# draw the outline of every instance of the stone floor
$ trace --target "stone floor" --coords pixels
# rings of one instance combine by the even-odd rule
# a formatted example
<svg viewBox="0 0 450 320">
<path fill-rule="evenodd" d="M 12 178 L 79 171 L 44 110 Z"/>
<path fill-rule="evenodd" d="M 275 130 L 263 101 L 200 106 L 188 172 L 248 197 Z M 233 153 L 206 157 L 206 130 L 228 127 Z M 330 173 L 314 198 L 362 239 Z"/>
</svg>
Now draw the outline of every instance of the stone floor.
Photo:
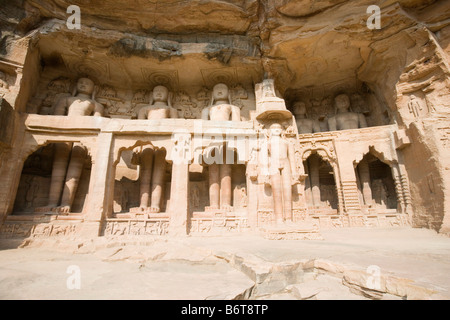
<svg viewBox="0 0 450 320">
<path fill-rule="evenodd" d="M 450 238 L 439 235 L 430 230 L 405 228 L 387 229 L 350 228 L 322 232 L 324 240 L 294 241 L 277 241 L 264 239 L 258 235 L 238 235 L 219 237 L 190 237 L 175 239 L 132 237 L 126 238 L 99 238 L 91 241 L 75 239 L 61 240 L 49 239 L 32 241 L 22 248 L 17 248 L 21 241 L 0 240 L 0 299 L 318 299 L 444 299 L 450 297 Z M 73 275 L 67 273 L 68 268 L 74 265 L 79 267 L 81 288 L 69 290 L 66 283 Z M 371 274 L 366 270 L 370 266 L 378 266 L 381 286 L 373 288 L 366 283 Z"/>
</svg>

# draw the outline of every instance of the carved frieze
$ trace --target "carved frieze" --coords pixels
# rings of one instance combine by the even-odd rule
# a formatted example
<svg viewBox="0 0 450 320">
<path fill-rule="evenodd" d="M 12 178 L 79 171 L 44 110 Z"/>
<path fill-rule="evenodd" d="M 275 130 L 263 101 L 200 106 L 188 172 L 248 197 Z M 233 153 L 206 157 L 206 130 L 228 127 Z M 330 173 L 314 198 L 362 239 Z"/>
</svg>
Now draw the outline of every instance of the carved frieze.
<svg viewBox="0 0 450 320">
<path fill-rule="evenodd" d="M 35 238 L 46 237 L 50 237 L 67 236 L 75 234 L 80 223 L 47 223 L 25 222 L 5 222 L 0 229 L 0 238 L 26 238 L 31 237 Z"/>
<path fill-rule="evenodd" d="M 227 232 L 240 232 L 248 230 L 248 221 L 246 218 L 225 216 L 221 214 L 217 214 L 212 218 L 203 218 L 197 217 L 192 219 L 191 222 L 190 233 L 197 234 L 209 233 L 214 234 Z"/>
<path fill-rule="evenodd" d="M 168 234 L 169 220 L 123 220 L 115 221 L 111 220 L 107 221 L 104 233 L 105 236 L 115 236 L 136 235 L 134 236 L 143 235 L 155 235 L 159 236 Z"/>
</svg>

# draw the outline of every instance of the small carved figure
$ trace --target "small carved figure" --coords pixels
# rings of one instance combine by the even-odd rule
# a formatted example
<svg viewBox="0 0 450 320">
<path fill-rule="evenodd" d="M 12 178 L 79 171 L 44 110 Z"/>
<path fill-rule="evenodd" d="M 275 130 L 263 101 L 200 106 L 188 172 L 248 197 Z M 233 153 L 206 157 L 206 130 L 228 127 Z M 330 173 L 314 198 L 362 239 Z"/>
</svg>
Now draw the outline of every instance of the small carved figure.
<svg viewBox="0 0 450 320">
<path fill-rule="evenodd" d="M 178 113 L 181 118 L 190 119 L 196 119 L 197 104 L 191 101 L 191 99 L 189 95 L 185 92 L 180 92 L 175 96 L 174 106 L 178 111 Z"/>
<path fill-rule="evenodd" d="M 197 185 L 193 187 L 192 192 L 192 204 L 193 208 L 198 208 L 200 204 L 200 193 L 199 188 Z"/>
<path fill-rule="evenodd" d="M 172 95 L 165 86 L 157 86 L 153 89 L 152 100 L 150 104 L 145 106 L 140 109 L 138 115 L 138 119 L 159 119 L 174 118 L 178 118 L 177 110 L 172 107 L 171 103 Z"/>
<path fill-rule="evenodd" d="M 415 95 L 411 95 L 410 100 L 408 103 L 408 108 L 410 113 L 412 113 L 415 118 L 419 117 L 423 108 L 422 105 Z"/>
<path fill-rule="evenodd" d="M 27 179 L 27 189 L 25 197 L 26 202 L 25 204 L 26 208 L 30 208 L 33 207 L 34 202 L 37 197 L 39 189 L 39 184 L 35 181 L 35 177 L 30 175 Z"/>
<path fill-rule="evenodd" d="M 299 101 L 294 104 L 294 111 L 296 122 L 298 128 L 298 132 L 301 134 L 312 133 L 316 133 L 321 131 L 320 129 L 320 125 L 318 121 L 310 119 L 308 119 L 306 111 L 306 104 L 303 102 Z"/>
<path fill-rule="evenodd" d="M 248 201 L 247 197 L 247 193 L 245 185 L 239 188 L 240 196 L 240 207 L 244 208 L 247 207 Z"/>
</svg>

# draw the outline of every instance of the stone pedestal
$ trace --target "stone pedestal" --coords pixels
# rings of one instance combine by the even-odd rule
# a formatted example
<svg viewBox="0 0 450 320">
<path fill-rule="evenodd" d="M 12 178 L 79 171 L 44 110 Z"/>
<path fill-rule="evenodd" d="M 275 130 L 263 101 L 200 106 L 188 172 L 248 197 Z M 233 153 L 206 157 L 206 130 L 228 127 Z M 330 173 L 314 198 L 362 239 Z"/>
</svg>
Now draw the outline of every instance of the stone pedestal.
<svg viewBox="0 0 450 320">
<path fill-rule="evenodd" d="M 111 151 L 113 135 L 112 133 L 101 133 L 98 138 L 98 147 L 96 155 L 93 159 L 93 163 L 89 190 L 88 203 L 86 207 L 86 213 L 81 235 L 88 237 L 95 237 L 100 235 L 101 222 L 106 218 L 108 210 L 111 210 L 109 203 L 112 203 L 113 191 L 113 187 L 112 189 L 114 178 L 111 168 L 112 160 L 112 153 Z"/>
<path fill-rule="evenodd" d="M 274 86 L 274 79 L 266 79 L 261 83 L 256 85 L 256 98 L 257 102 L 256 109 L 256 119 L 260 121 L 276 119 L 277 120 L 285 120 L 292 119 L 292 114 L 286 107 L 284 99 L 277 97 Z"/>
<path fill-rule="evenodd" d="M 188 232 L 189 224 L 189 165 L 186 163 L 174 163 L 172 169 L 171 196 L 171 204 L 169 210 L 170 221 L 169 228 L 169 234 L 172 236 L 186 236 Z"/>
</svg>

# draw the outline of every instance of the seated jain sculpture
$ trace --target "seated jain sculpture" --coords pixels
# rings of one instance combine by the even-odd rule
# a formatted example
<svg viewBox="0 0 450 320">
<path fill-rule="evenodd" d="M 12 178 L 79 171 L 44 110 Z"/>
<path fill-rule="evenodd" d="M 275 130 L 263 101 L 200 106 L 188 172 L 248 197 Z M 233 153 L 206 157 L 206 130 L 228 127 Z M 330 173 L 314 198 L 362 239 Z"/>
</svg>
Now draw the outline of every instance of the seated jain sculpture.
<svg viewBox="0 0 450 320">
<path fill-rule="evenodd" d="M 87 155 L 87 149 L 79 143 L 63 143 L 55 143 L 55 149 L 49 195 L 49 201 L 47 206 L 42 208 L 35 209 L 42 212 L 55 211 L 59 213 L 69 213 L 74 200 Z M 82 116 L 102 116 L 104 111 L 104 107 L 93 99 L 94 83 L 90 79 L 84 78 L 80 78 L 77 83 L 77 91 L 73 97 L 65 97 L 56 102 L 55 115 Z"/>
<path fill-rule="evenodd" d="M 292 186 L 298 182 L 300 178 L 295 165 L 295 153 L 293 145 L 286 139 L 282 136 L 283 130 L 282 126 L 278 123 L 274 123 L 270 127 L 268 146 L 268 159 L 270 182 L 266 180 L 266 184 L 270 183 L 272 190 L 274 206 L 274 213 L 277 224 L 287 221 L 292 221 Z"/>
<path fill-rule="evenodd" d="M 139 210 L 143 212 L 147 211 L 150 203 L 150 212 L 155 213 L 160 212 L 162 198 L 164 191 L 164 182 L 166 167 L 166 163 L 165 159 L 166 153 L 166 149 L 156 149 L 152 147 L 148 147 L 143 149 L 139 157 L 140 173 L 140 203 Z M 162 86 L 156 86 L 153 91 L 151 104 L 143 107 L 139 110 L 138 119 L 147 119 L 151 120 L 155 119 L 178 118 L 177 110 L 171 106 L 171 95 L 166 87 Z"/>
<path fill-rule="evenodd" d="M 69 213 L 74 200 L 83 168 L 87 155 L 87 151 L 85 147 L 78 143 L 55 143 L 55 150 L 49 196 L 48 206 L 36 209 L 39 211 L 55 211 L 59 213 Z M 80 78 L 77 83 L 76 91 L 73 97 L 64 97 L 56 102 L 55 111 L 55 115 L 82 116 L 103 116 L 104 112 L 104 108 L 100 103 L 96 102 L 93 96 L 95 86 L 93 81 L 87 78 Z"/>
<path fill-rule="evenodd" d="M 315 120 L 309 119 L 307 117 L 306 108 L 306 104 L 300 101 L 295 103 L 293 107 L 294 111 L 294 113 L 299 134 L 316 133 L 321 131 L 319 122 Z"/>
<path fill-rule="evenodd" d="M 104 116 L 104 107 L 100 103 L 96 102 L 93 95 L 95 87 L 94 82 L 87 78 L 80 78 L 77 83 L 76 92 L 75 96 L 69 97 L 65 97 L 57 101 L 55 108 L 55 115 L 82 116 Z"/>
<path fill-rule="evenodd" d="M 240 108 L 236 106 L 230 104 L 231 99 L 227 85 L 221 83 L 214 86 L 213 91 L 211 105 L 202 111 L 202 120 L 225 121 L 240 121 Z"/>
<path fill-rule="evenodd" d="M 232 164 L 226 163 L 225 150 L 227 149 L 222 147 L 216 147 L 216 152 L 220 153 L 220 159 L 225 160 L 218 163 L 215 162 L 209 165 L 209 191 L 210 205 L 208 209 L 211 210 L 219 209 L 219 205 L 222 210 L 231 210 L 232 192 L 232 183 L 231 178 Z M 213 91 L 211 105 L 202 111 L 202 120 L 223 121 L 240 121 L 240 111 L 239 107 L 230 104 L 230 97 L 228 87 L 224 84 L 218 84 L 214 86 Z"/>
<path fill-rule="evenodd" d="M 171 102 L 172 95 L 169 91 L 165 86 L 157 86 L 153 89 L 152 100 L 149 105 L 142 107 L 139 111 L 138 115 L 138 119 L 155 119 L 176 118 L 178 117 L 178 113 L 176 109 L 172 107 Z"/>
<path fill-rule="evenodd" d="M 328 120 L 329 130 L 331 131 L 352 129 L 363 128 L 367 127 L 365 116 L 363 114 L 352 112 L 350 110 L 350 101 L 349 97 L 345 94 L 340 94 L 335 99 L 335 106 L 337 114 L 333 117 Z"/>
</svg>

